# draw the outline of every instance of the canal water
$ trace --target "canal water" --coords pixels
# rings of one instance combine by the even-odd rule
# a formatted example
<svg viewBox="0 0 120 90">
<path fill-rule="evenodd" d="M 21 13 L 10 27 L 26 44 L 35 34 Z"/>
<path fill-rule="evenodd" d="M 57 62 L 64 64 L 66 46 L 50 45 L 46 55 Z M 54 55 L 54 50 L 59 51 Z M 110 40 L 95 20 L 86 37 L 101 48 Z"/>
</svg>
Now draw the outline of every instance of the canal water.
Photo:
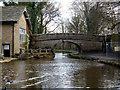
<svg viewBox="0 0 120 90">
<path fill-rule="evenodd" d="M 56 54 L 54 60 L 23 60 L 13 61 L 9 63 L 5 63 L 1 64 L 0 65 L 2 65 L 3 82 L 2 83 L 8 88 L 85 88 L 83 87 L 88 88 L 120 88 L 120 69 L 116 67 L 111 66 L 102 64 L 95 62 L 85 60 L 75 59 L 70 58 L 65 55 L 67 54 L 57 53 Z"/>
</svg>

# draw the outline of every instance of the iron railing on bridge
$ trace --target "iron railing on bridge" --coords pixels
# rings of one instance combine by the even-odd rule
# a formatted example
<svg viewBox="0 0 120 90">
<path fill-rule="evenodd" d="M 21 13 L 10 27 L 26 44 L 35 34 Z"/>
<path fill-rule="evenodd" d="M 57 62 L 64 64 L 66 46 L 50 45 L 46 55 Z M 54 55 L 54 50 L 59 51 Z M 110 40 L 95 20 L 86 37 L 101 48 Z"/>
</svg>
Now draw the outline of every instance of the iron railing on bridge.
<svg viewBox="0 0 120 90">
<path fill-rule="evenodd" d="M 120 42 L 106 42 L 106 56 L 109 57 L 114 57 L 118 60 L 120 60 Z"/>
</svg>

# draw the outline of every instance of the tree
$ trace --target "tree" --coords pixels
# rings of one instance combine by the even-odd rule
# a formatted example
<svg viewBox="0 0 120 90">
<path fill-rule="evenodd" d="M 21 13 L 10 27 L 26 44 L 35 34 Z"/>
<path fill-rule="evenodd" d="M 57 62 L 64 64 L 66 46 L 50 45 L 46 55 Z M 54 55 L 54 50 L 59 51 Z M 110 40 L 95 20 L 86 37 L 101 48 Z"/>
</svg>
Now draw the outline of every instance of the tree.
<svg viewBox="0 0 120 90">
<path fill-rule="evenodd" d="M 56 7 L 55 8 L 55 4 L 52 2 L 47 2 L 45 6 L 44 4 L 44 8 L 40 11 L 42 12 L 39 12 L 38 19 L 38 23 L 39 25 L 38 30 L 41 31 L 39 30 L 44 30 L 44 33 L 50 32 L 47 30 L 48 25 L 53 21 L 56 21 L 57 17 L 59 17 L 60 16 L 59 7 L 60 6 Z M 41 5 L 40 5 L 37 7 L 41 7 Z"/>
<path fill-rule="evenodd" d="M 26 6 L 29 14 L 30 16 L 30 18 L 32 26 L 32 34 L 39 34 L 45 32 L 45 33 L 47 32 L 47 28 L 48 24 L 52 21 L 54 21 L 54 19 L 60 15 L 59 8 L 60 7 L 55 7 L 55 4 L 51 2 L 47 1 L 45 2 L 20 2 L 16 3 L 12 2 L 4 2 L 4 5 L 7 6 Z"/>
<path fill-rule="evenodd" d="M 37 2 L 17 2 L 19 3 L 11 2 L 4 2 L 4 5 L 7 6 L 26 6 L 27 9 L 30 16 L 30 19 L 32 27 L 32 34 L 34 34 L 38 33 L 37 30 L 38 23 L 37 22 L 37 14 L 38 10 L 36 6 Z"/>
<path fill-rule="evenodd" d="M 85 29 L 87 29 L 87 33 L 90 34 L 100 34 L 102 30 L 103 32 L 104 28 L 107 28 L 115 22 L 116 22 L 116 19 L 114 10 L 114 6 L 112 2 L 93 2 L 95 3 L 91 2 L 86 2 L 74 1 L 72 5 L 72 12 L 75 13 L 79 14 L 84 19 L 80 19 L 84 21 L 86 23 L 84 23 L 86 27 Z"/>
<path fill-rule="evenodd" d="M 111 34 L 115 31 L 111 29 L 108 29 L 115 24 L 117 21 L 118 23 L 118 18 L 116 16 L 114 9 L 115 7 L 113 2 L 103 2 L 105 3 L 100 3 L 99 6 L 101 9 L 101 13 L 102 13 L 101 15 L 101 19 L 99 23 L 98 33 L 99 32 L 100 34 L 102 31 L 104 35 L 105 34 Z M 108 32 L 106 33 L 103 32 Z M 106 28 L 106 31 L 105 30 Z"/>
<path fill-rule="evenodd" d="M 91 6 L 92 8 L 92 3 L 88 2 L 84 2 L 76 1 L 77 0 L 73 1 L 71 11 L 72 9 L 73 15 L 75 14 L 80 15 L 82 19 L 81 19 L 84 23 L 84 32 L 88 31 L 86 32 L 89 33 L 90 33 L 90 24 L 89 13 Z"/>
<path fill-rule="evenodd" d="M 83 20 L 82 20 L 81 16 L 76 14 L 76 15 L 73 16 L 71 20 L 71 22 L 70 20 L 67 26 L 68 29 L 70 33 L 77 33 L 75 34 L 84 33 L 85 35 L 84 25 L 85 25 Z"/>
<path fill-rule="evenodd" d="M 119 13 L 120 9 L 117 10 L 117 15 L 116 16 L 118 17 L 116 21 L 118 22 L 113 23 L 113 25 L 108 29 L 114 30 L 112 29 L 116 28 L 117 25 L 119 30 L 120 28 L 118 25 L 120 25 L 120 14 Z M 120 5 L 120 1 L 118 2 L 114 2 L 114 6 L 117 7 L 119 7 Z"/>
</svg>

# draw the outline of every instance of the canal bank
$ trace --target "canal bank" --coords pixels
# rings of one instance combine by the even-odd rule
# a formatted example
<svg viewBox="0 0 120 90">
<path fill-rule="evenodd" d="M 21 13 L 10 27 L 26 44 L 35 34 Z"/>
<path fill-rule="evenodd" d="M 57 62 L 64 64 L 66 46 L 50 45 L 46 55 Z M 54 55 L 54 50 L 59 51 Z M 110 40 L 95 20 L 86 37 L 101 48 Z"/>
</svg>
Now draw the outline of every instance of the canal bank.
<svg viewBox="0 0 120 90">
<path fill-rule="evenodd" d="M 93 54 L 81 55 L 73 54 L 69 54 L 69 57 L 77 59 L 87 60 L 94 61 L 100 63 L 102 63 L 114 66 L 120 67 L 120 60 L 118 57 L 116 60 L 116 57 L 112 57 L 111 55 L 111 57 L 107 57 L 106 54 L 100 53 L 98 54 Z"/>
<path fill-rule="evenodd" d="M 53 51 L 49 49 L 33 49 L 35 50 L 32 49 L 29 53 L 27 52 L 23 53 L 19 55 L 15 55 L 14 58 L 10 57 L 3 57 L 0 59 L 0 63 L 6 63 L 16 60 L 22 60 L 35 59 L 53 59 L 55 56 Z"/>
<path fill-rule="evenodd" d="M 8 58 L 0 59 L 0 63 L 7 63 L 13 61 L 18 60 L 18 58 L 9 58 L 11 57 Z"/>
<path fill-rule="evenodd" d="M 53 59 L 54 57 L 54 55 L 44 55 L 38 56 L 34 56 L 30 55 L 32 56 L 26 57 L 24 56 L 23 58 L 23 56 L 19 58 L 13 58 L 9 57 L 9 58 L 0 59 L 0 63 L 7 63 L 18 60 L 20 61 L 21 60 L 26 60 L 30 59 L 29 60 L 36 59 L 40 60 L 38 59 Z"/>
</svg>

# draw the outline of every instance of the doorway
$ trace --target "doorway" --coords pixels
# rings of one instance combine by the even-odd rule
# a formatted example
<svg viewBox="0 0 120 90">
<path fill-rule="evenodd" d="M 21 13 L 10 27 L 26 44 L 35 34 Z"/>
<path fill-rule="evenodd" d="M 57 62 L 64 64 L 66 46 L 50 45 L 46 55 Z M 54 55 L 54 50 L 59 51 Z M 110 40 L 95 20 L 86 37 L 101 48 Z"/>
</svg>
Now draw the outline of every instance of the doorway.
<svg viewBox="0 0 120 90">
<path fill-rule="evenodd" d="M 3 46 L 3 53 L 4 57 L 10 57 L 10 45 L 8 44 L 4 45 Z"/>
</svg>

